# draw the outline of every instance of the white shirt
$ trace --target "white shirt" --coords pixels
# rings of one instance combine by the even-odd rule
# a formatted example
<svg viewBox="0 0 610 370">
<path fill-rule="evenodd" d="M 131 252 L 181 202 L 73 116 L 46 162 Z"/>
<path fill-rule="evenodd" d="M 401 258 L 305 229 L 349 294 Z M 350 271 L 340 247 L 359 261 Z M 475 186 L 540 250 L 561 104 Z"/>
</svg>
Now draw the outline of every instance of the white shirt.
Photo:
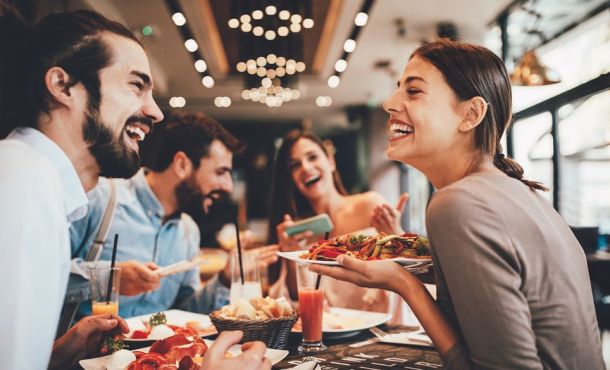
<svg viewBox="0 0 610 370">
<path fill-rule="evenodd" d="M 29 128 L 21 128 L 12 132 L 6 140 L 0 141 L 0 295 L 3 302 L 0 306 L 0 327 L 2 331 L 0 338 L 0 369 L 47 369 L 69 275 L 70 245 L 68 228 L 71 222 L 85 215 L 87 210 L 87 198 L 73 165 L 61 148 L 39 131 Z"/>
</svg>

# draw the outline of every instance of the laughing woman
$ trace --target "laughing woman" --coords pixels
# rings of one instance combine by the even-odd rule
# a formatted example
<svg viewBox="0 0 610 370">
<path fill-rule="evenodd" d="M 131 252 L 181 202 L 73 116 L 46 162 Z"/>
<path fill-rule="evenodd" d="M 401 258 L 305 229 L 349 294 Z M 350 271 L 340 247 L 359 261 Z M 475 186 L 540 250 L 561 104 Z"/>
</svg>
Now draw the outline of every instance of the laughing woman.
<svg viewBox="0 0 610 370">
<path fill-rule="evenodd" d="M 336 169 L 334 159 L 320 139 L 311 133 L 295 130 L 287 134 L 284 138 L 276 159 L 270 223 L 269 227 L 270 243 L 277 243 L 282 251 L 291 251 L 303 248 L 309 235 L 305 233 L 288 236 L 285 231 L 294 221 L 324 213 L 329 215 L 334 225 L 331 237 L 366 229 L 372 225 L 387 233 L 402 233 L 400 226 L 400 213 L 407 198 L 406 194 L 402 196 L 396 208 L 389 206 L 380 194 L 371 192 L 350 195 L 346 193 Z M 388 295 L 383 290 L 361 288 L 349 283 L 323 278 L 322 285 L 325 289 L 326 298 L 330 306 L 384 312 L 389 310 Z M 271 275 L 272 280 L 278 279 L 269 291 L 277 296 L 289 294 L 292 299 L 296 300 L 296 283 L 293 262 L 280 261 Z M 382 207 L 392 210 L 393 214 L 386 213 L 385 223 L 379 215 Z M 310 242 L 316 240 L 309 238 Z"/>
<path fill-rule="evenodd" d="M 395 92 L 384 104 L 392 132 L 388 149 L 389 158 L 411 165 L 425 174 L 437 190 L 427 208 L 426 223 L 434 261 L 438 298 L 435 302 L 416 278 L 391 261 L 365 262 L 342 256 L 339 260 L 343 267 L 311 266 L 311 270 L 364 286 L 388 289 L 401 295 L 411 307 L 433 341 L 449 369 L 604 369 L 600 341 L 585 257 L 582 249 L 562 218 L 538 192 L 543 189 L 541 184 L 523 179 L 523 171 L 517 163 L 502 154 L 500 140 L 511 121 L 511 87 L 503 62 L 496 55 L 482 47 L 442 40 L 422 46 L 413 53 Z"/>
</svg>

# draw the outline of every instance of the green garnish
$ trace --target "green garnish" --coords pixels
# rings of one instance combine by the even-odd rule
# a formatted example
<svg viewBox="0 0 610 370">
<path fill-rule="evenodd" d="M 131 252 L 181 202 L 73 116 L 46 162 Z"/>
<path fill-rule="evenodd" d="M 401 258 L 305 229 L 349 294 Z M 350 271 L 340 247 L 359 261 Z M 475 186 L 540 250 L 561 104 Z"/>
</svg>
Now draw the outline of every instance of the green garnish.
<svg viewBox="0 0 610 370">
<path fill-rule="evenodd" d="M 415 241 L 414 246 L 415 251 L 416 249 L 416 254 L 419 256 L 429 256 L 430 254 L 430 250 L 428 238 L 421 236 Z"/>
<path fill-rule="evenodd" d="M 353 234 L 349 236 L 349 243 L 354 244 L 358 244 L 364 242 L 367 237 L 367 236 L 360 234 Z"/>
<path fill-rule="evenodd" d="M 153 327 L 159 325 L 165 324 L 167 323 L 167 319 L 164 313 L 163 312 L 159 312 L 159 313 L 154 314 L 150 317 L 149 322 L 150 326 Z"/>
<path fill-rule="evenodd" d="M 107 337 L 103 342 L 102 346 L 102 350 L 101 352 L 105 354 L 111 354 L 122 349 L 127 348 L 121 339 L 115 339 L 112 337 Z"/>
</svg>

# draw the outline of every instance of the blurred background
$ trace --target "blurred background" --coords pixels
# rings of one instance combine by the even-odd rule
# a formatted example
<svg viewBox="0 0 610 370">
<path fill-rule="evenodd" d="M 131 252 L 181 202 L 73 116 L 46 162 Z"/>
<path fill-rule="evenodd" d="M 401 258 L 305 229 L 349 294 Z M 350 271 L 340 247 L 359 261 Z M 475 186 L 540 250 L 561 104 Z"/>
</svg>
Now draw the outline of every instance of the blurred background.
<svg viewBox="0 0 610 370">
<path fill-rule="evenodd" d="M 585 247 L 595 250 L 604 246 L 610 230 L 610 6 L 609 0 L 432 0 L 424 1 L 410 0 L 94 0 L 12 1 L 31 22 L 50 12 L 83 8 L 93 9 L 130 27 L 143 41 L 149 55 L 156 86 L 156 100 L 164 110 L 201 111 L 216 118 L 247 145 L 247 151 L 235 160 L 235 201 L 239 204 L 241 223 L 251 230 L 256 240 L 265 240 L 274 153 L 286 131 L 299 127 L 314 130 L 334 148 L 338 168 L 349 191 L 378 190 L 393 204 L 405 190 L 412 196 L 403 221 L 405 229 L 424 234 L 425 205 L 434 189 L 417 170 L 388 161 L 385 156 L 386 116 L 380 105 L 392 92 L 411 52 L 421 44 L 440 36 L 486 45 L 503 58 L 514 79 L 514 126 L 504 141 L 504 149 L 524 166 L 527 177 L 540 181 L 552 190 L 545 195 L 571 225 L 590 234 Z M 232 217 L 226 207 L 217 206 L 208 217 L 199 216 L 204 246 L 217 246 L 216 233 Z"/>
</svg>

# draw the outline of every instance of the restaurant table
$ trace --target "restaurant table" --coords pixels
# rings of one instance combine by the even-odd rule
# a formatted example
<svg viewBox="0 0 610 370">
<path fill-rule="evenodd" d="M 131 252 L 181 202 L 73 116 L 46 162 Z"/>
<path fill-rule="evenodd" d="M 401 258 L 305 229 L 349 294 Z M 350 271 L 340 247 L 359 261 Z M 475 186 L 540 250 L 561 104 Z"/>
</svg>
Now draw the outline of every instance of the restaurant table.
<svg viewBox="0 0 610 370">
<path fill-rule="evenodd" d="M 297 349 L 301 340 L 301 335 L 293 333 L 290 337 L 288 347 L 289 355 L 272 368 L 277 369 L 289 369 L 303 362 L 304 357 L 314 357 L 323 370 L 329 370 L 352 369 L 357 370 L 410 369 L 417 370 L 444 369 L 442 361 L 437 351 L 432 347 L 427 347 L 410 345 L 392 344 L 378 342 L 354 348 L 348 346 L 374 337 L 367 329 L 354 336 L 335 339 L 324 337 L 323 342 L 329 348 L 325 351 L 314 355 L 307 355 L 299 354 Z M 405 331 L 406 327 L 384 325 L 379 327 L 389 333 Z"/>
</svg>

